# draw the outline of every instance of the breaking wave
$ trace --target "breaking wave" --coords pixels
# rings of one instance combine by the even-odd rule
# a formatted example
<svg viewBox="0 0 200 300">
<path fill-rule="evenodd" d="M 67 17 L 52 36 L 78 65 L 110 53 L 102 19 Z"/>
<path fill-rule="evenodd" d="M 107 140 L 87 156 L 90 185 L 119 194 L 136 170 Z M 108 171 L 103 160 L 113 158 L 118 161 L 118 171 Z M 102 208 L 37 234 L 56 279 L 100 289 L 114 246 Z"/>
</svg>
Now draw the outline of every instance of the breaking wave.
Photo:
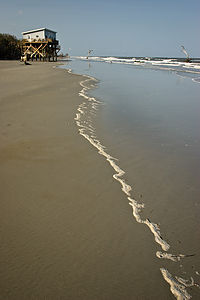
<svg viewBox="0 0 200 300">
<path fill-rule="evenodd" d="M 199 83 L 200 81 L 199 77 L 200 75 L 200 59 L 194 59 L 190 62 L 186 62 L 184 59 L 172 58 L 153 58 L 149 57 L 141 58 L 132 57 L 128 58 L 116 57 L 106 57 L 92 56 L 88 58 L 83 56 L 78 56 L 80 57 L 74 57 L 74 58 L 82 60 L 99 62 L 110 63 L 119 64 L 123 64 L 133 66 L 139 66 L 147 68 L 163 70 L 177 72 L 175 73 L 179 74 L 183 73 L 184 78 L 188 76 L 187 75 L 188 74 L 192 75 L 193 73 L 194 77 L 190 76 L 194 81 Z M 184 76 L 184 74 L 186 74 L 186 76 Z"/>
</svg>

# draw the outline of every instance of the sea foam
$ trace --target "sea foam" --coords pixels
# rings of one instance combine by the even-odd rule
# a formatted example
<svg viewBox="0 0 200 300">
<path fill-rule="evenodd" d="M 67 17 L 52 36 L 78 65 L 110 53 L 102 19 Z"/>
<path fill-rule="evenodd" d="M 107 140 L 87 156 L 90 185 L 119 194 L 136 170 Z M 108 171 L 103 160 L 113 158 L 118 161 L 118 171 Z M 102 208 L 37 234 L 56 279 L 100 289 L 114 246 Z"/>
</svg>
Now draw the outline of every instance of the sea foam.
<svg viewBox="0 0 200 300">
<path fill-rule="evenodd" d="M 144 208 L 144 203 L 138 203 L 132 196 L 131 198 L 131 193 L 132 187 L 127 183 L 123 177 L 125 175 L 125 171 L 120 168 L 116 161 L 110 154 L 105 151 L 106 147 L 102 145 L 100 141 L 97 139 L 92 138 L 91 134 L 95 131 L 90 129 L 85 122 L 81 122 L 81 115 L 86 114 L 83 109 L 84 103 L 79 105 L 75 120 L 79 128 L 79 133 L 85 138 L 97 149 L 99 154 L 105 157 L 105 158 L 116 173 L 113 174 L 113 178 L 121 184 L 121 190 L 126 194 L 128 202 L 132 207 L 133 216 L 138 223 L 142 223 L 148 227 L 154 236 L 155 241 L 161 246 L 164 251 L 167 251 L 171 246 L 163 239 L 161 235 L 159 226 L 157 224 L 153 223 L 148 219 L 142 221 L 140 214 L 142 208 Z M 94 102 L 91 106 L 91 108 L 96 110 L 101 103 L 93 97 L 90 97 L 85 93 L 90 89 L 84 84 L 89 81 L 95 80 L 94 78 L 84 75 L 88 78 L 81 82 L 82 89 L 79 93 L 79 95 L 87 100 Z"/>
<path fill-rule="evenodd" d="M 173 58 L 165 59 L 162 58 L 158 59 L 145 57 L 147 58 L 134 58 L 136 57 L 128 58 L 112 57 L 108 57 L 90 56 L 89 58 L 82 56 L 78 56 L 80 57 L 74 57 L 77 59 L 98 62 L 110 63 L 121 64 L 136 66 L 138 67 L 139 66 L 147 68 L 163 70 L 173 72 L 180 72 L 189 73 L 200 74 L 200 63 L 195 61 L 189 62 L 184 61 L 179 59 L 171 59 Z M 199 81 L 194 79 L 194 81 L 198 82 L 199 84 Z"/>
<path fill-rule="evenodd" d="M 160 259 L 166 259 L 170 261 L 177 262 L 186 257 L 187 255 L 182 254 L 174 255 L 167 253 L 170 247 L 169 243 L 163 239 L 159 226 L 148 219 L 144 220 L 141 217 L 141 212 L 144 208 L 144 203 L 138 203 L 131 195 L 132 188 L 126 181 L 124 177 L 125 171 L 121 169 L 118 163 L 118 160 L 108 153 L 105 146 L 98 139 L 96 135 L 95 130 L 91 123 L 91 118 L 88 114 L 93 115 L 97 111 L 99 107 L 102 103 L 93 97 L 88 96 L 87 92 L 90 88 L 86 84 L 90 82 L 97 82 L 96 79 L 87 75 L 82 75 L 87 78 L 79 83 L 83 89 L 78 93 L 85 100 L 78 106 L 75 120 L 78 127 L 80 135 L 84 137 L 89 143 L 95 147 L 100 155 L 104 156 L 106 160 L 113 169 L 114 172 L 113 177 L 121 185 L 121 189 L 126 196 L 130 206 L 132 207 L 132 213 L 134 218 L 138 223 L 146 225 L 150 230 L 154 237 L 155 242 L 166 252 L 157 251 L 155 256 Z M 171 292 L 177 299 L 181 300 L 190 299 L 191 295 L 187 292 L 186 287 L 197 286 L 192 277 L 190 285 L 187 283 L 188 281 L 182 278 L 175 277 L 174 279 L 167 269 L 163 268 L 160 268 L 161 273 L 166 282 L 169 283 Z"/>
</svg>

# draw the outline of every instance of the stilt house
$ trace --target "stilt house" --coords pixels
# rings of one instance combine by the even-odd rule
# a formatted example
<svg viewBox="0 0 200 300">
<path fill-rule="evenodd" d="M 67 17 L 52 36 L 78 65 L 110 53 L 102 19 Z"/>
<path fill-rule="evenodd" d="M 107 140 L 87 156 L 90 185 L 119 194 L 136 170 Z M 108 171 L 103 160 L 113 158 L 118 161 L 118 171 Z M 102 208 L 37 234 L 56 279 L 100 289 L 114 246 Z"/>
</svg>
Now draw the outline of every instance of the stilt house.
<svg viewBox="0 0 200 300">
<path fill-rule="evenodd" d="M 38 60 L 49 61 L 57 61 L 57 53 L 58 53 L 60 49 L 59 42 L 56 38 L 56 32 L 48 29 L 46 28 L 39 28 L 41 29 L 29 30 L 31 31 L 22 32 L 23 38 L 21 46 L 22 48 L 22 54 L 27 57 L 27 60 L 40 59 Z"/>
</svg>

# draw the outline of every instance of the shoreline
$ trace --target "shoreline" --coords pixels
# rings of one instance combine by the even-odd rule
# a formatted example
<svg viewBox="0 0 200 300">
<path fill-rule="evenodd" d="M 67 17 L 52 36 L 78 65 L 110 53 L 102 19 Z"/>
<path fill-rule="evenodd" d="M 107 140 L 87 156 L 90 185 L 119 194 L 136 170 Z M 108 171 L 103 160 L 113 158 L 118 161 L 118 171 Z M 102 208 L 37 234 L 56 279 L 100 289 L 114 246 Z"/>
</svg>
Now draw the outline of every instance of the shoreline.
<svg viewBox="0 0 200 300">
<path fill-rule="evenodd" d="M 113 179 L 113 165 L 109 169 L 106 161 L 86 139 L 81 138 L 77 128 L 78 115 L 84 107 L 81 83 L 85 81 L 87 76 L 70 73 L 58 67 L 61 63 L 37 63 L 27 66 L 12 61 L 5 63 L 1 73 L 1 140 L 0 157 L 2 168 L 0 173 L 2 194 L 1 219 L 3 224 L 1 232 L 5 239 L 0 249 L 1 272 L 0 270 L 2 299 L 44 299 L 111 299 L 128 299 L 138 297 L 147 300 L 150 294 L 154 300 L 162 295 L 168 299 L 172 297 L 167 283 L 163 281 L 160 272 L 160 263 L 155 254 L 157 246 L 148 230 L 133 220 L 127 200 L 128 192 L 122 193 L 121 186 Z M 145 253 L 139 253 L 145 247 Z M 114 177 L 118 182 L 122 179 Z"/>
<path fill-rule="evenodd" d="M 160 246 L 164 252 L 158 251 L 157 250 L 155 254 L 158 259 L 163 259 L 170 260 L 174 262 L 178 262 L 188 256 L 183 254 L 172 254 L 168 252 L 169 248 L 171 247 L 166 240 L 164 240 L 160 231 L 160 226 L 154 223 L 148 219 L 142 219 L 140 214 L 144 208 L 144 203 L 139 203 L 133 195 L 132 188 L 127 182 L 126 179 L 125 171 L 121 169 L 120 165 L 116 162 L 119 159 L 114 158 L 107 152 L 106 148 L 98 138 L 95 133 L 95 129 L 92 125 L 88 125 L 88 121 L 91 120 L 91 116 L 98 108 L 101 103 L 92 96 L 89 96 L 87 92 L 90 88 L 83 84 L 88 80 L 95 79 L 88 75 L 84 75 L 87 79 L 80 83 L 83 88 L 79 94 L 80 96 L 84 98 L 92 104 L 83 105 L 84 103 L 80 104 L 78 108 L 78 112 L 75 119 L 78 127 L 79 127 L 79 133 L 97 150 L 98 154 L 102 155 L 106 161 L 107 161 L 114 172 L 111 176 L 119 183 L 121 187 L 121 191 L 127 196 L 128 203 L 132 208 L 132 216 L 139 224 L 143 224 L 147 226 L 153 235 L 156 243 L 160 245 Z M 190 299 L 191 295 L 188 293 L 186 288 L 194 286 L 200 287 L 195 282 L 191 276 L 191 283 L 187 285 L 187 280 L 185 281 L 180 277 L 170 274 L 168 270 L 168 266 L 164 268 L 161 261 L 160 270 L 164 280 L 169 284 L 169 288 L 172 294 L 178 299 Z"/>
<path fill-rule="evenodd" d="M 0 76 L 1 88 L 1 141 L 0 155 L 1 167 L 0 178 L 2 195 L 1 200 L 1 236 L 5 237 L 0 248 L 0 286 L 2 299 L 49 299 L 93 299 L 110 298 L 121 299 L 122 294 L 124 299 L 132 294 L 144 296 L 142 279 L 138 281 L 137 286 L 132 292 L 132 280 L 129 268 L 124 268 L 138 250 L 132 250 L 136 241 L 141 249 L 145 239 L 145 234 L 142 229 L 133 226 L 132 219 L 127 217 L 131 213 L 126 201 L 121 192 L 121 188 L 112 178 L 113 170 L 107 167 L 107 163 L 86 140 L 80 137 L 77 126 L 74 119 L 76 115 L 78 107 L 82 102 L 80 81 L 86 79 L 80 75 L 70 74 L 64 70 L 52 67 L 59 64 L 37 63 L 26 66 L 15 61 L 9 62 L 4 61 Z M 131 242 L 130 248 L 126 246 L 127 242 L 123 243 L 122 236 L 126 240 L 135 229 L 138 234 L 138 238 L 134 238 Z M 149 281 L 146 285 L 152 294 L 157 294 Z M 138 278 L 136 270 L 133 278 Z M 124 261 L 120 266 L 117 261 Z M 141 269 L 138 263 L 137 270 Z M 129 287 L 127 292 L 127 281 Z"/>
</svg>

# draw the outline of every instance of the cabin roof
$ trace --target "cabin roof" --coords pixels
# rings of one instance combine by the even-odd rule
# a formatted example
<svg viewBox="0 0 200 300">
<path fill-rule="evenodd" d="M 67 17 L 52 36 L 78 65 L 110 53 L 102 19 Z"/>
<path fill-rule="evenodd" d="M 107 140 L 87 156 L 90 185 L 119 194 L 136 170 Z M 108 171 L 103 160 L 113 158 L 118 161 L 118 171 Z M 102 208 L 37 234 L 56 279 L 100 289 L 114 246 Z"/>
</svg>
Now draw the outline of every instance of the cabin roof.
<svg viewBox="0 0 200 300">
<path fill-rule="evenodd" d="M 46 30 L 54 33 L 58 33 L 54 31 L 46 28 L 39 28 L 41 29 L 29 30 L 31 31 L 22 32 L 22 34 L 27 34 L 35 32 L 43 31 Z"/>
</svg>

